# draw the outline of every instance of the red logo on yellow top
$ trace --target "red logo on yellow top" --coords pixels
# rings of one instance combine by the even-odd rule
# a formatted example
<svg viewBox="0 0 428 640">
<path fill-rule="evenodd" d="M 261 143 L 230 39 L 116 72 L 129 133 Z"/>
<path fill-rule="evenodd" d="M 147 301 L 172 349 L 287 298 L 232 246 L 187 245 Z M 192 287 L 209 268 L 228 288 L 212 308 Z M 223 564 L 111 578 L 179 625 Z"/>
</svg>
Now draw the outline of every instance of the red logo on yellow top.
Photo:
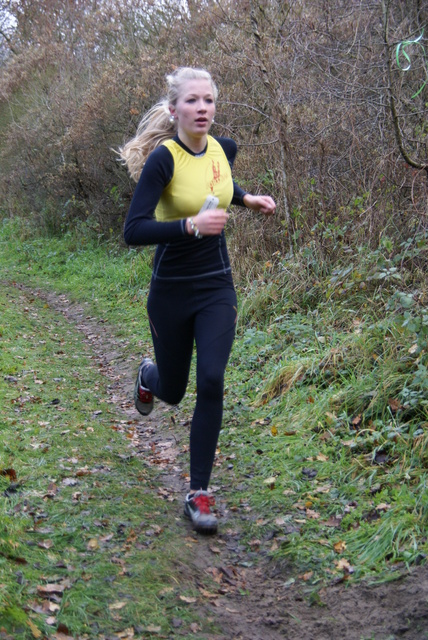
<svg viewBox="0 0 428 640">
<path fill-rule="evenodd" d="M 212 179 L 210 182 L 210 189 L 213 193 L 214 189 L 214 186 L 219 184 L 221 181 L 221 176 L 220 163 L 219 161 L 215 162 L 213 159 L 212 164 Z"/>
</svg>

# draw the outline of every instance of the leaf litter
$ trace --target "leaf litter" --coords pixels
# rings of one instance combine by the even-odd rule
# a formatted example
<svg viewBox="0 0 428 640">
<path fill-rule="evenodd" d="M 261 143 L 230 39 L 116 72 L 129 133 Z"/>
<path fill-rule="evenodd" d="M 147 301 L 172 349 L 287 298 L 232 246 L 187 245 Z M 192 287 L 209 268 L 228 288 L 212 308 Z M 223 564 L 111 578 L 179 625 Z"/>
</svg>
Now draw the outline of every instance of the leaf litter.
<svg viewBox="0 0 428 640">
<path fill-rule="evenodd" d="M 286 638 L 293 640 L 359 640 L 363 637 L 399 633 L 409 640 L 421 640 L 426 637 L 427 622 L 428 572 L 426 565 L 418 567 L 408 574 L 397 575 L 396 580 L 378 585 L 360 584 L 345 587 L 340 577 L 329 586 L 322 588 L 311 603 L 312 588 L 308 588 L 313 572 L 298 575 L 291 565 L 275 561 L 275 556 L 270 557 L 259 540 L 248 548 L 240 540 L 241 534 L 239 510 L 226 509 L 227 491 L 218 501 L 222 529 L 215 543 L 191 532 L 186 524 L 182 526 L 183 544 L 190 544 L 191 550 L 182 563 L 176 558 L 181 585 L 173 590 L 181 601 L 192 607 L 199 617 L 212 622 L 218 630 L 207 635 L 203 633 L 196 637 L 212 640 L 271 640 Z M 146 423 L 136 423 L 131 396 L 133 377 L 132 362 L 121 361 L 118 341 L 103 323 L 102 333 L 96 319 L 86 316 L 83 308 L 68 301 L 66 297 L 36 290 L 33 294 L 45 300 L 50 307 L 61 313 L 82 332 L 111 383 L 110 399 L 127 418 L 115 421 L 111 428 L 124 434 L 132 443 L 134 450 L 129 459 L 137 458 L 139 463 L 159 470 L 157 494 L 167 502 L 180 501 L 188 478 L 182 460 L 187 454 L 187 418 L 175 422 L 173 435 L 163 415 L 167 410 L 160 404 Z M 36 588 L 43 604 L 29 603 L 29 608 L 50 615 L 53 622 L 64 594 L 71 584 L 62 580 L 55 583 L 49 582 Z M 162 628 L 152 625 L 144 628 L 140 626 L 137 631 L 132 626 L 114 634 L 119 638 L 143 638 L 145 632 L 157 637 Z M 335 569 L 346 578 L 353 572 L 352 563 L 342 556 L 335 563 Z M 55 640 L 76 640 L 65 627 L 58 626 L 51 638 Z M 109 605 L 109 609 L 119 612 L 128 605 L 126 601 L 119 600 Z M 324 525 L 339 528 L 342 518 L 332 515 Z M 95 537 L 88 539 L 89 550 L 95 551 L 103 541 Z M 346 553 L 346 544 L 340 539 L 333 547 L 336 554 Z M 194 622 L 188 627 L 193 635 L 203 630 L 203 626 Z M 56 482 L 46 495 L 46 499 L 56 498 L 58 487 Z M 309 519 L 320 516 L 304 504 L 303 511 Z M 30 620 L 29 626 L 34 638 L 42 637 L 38 629 Z M 317 471 L 306 467 L 303 472 L 309 480 L 315 477 Z M 183 620 L 174 618 L 171 627 L 182 630 Z M 17 477 L 8 469 L 0 473 L 10 480 Z M 272 476 L 266 483 L 270 489 L 275 486 L 276 478 Z M 111 561 L 124 566 L 126 561 L 118 556 Z M 329 484 L 317 488 L 320 493 L 330 491 Z M 165 587 L 163 598 L 171 595 L 171 587 Z M 380 503 L 377 511 L 387 510 L 389 505 Z M 7 633 L 0 628 L 0 638 L 8 638 Z M 152 527 L 149 535 L 157 535 L 156 527 Z M 278 526 L 288 521 L 276 518 Z M 171 507 L 164 517 L 171 518 Z M 98 633 L 97 638 L 104 640 L 103 633 Z M 43 513 L 34 516 L 42 521 Z M 186 595 L 196 590 L 198 595 Z M 327 541 L 319 540 L 321 546 Z"/>
</svg>

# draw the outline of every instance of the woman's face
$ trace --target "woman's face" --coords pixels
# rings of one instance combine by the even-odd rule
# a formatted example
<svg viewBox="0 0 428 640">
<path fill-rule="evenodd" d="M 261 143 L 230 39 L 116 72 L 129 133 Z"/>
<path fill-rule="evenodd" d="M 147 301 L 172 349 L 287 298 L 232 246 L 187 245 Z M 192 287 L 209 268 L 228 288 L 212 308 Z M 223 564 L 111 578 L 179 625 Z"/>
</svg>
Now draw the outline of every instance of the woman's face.
<svg viewBox="0 0 428 640">
<path fill-rule="evenodd" d="M 210 81 L 205 79 L 196 79 L 186 81 L 182 86 L 176 104 L 169 107 L 172 114 L 177 119 L 178 129 L 178 133 L 191 138 L 199 138 L 205 136 L 208 132 L 212 123 L 215 111 L 215 100 L 212 86 Z"/>
</svg>

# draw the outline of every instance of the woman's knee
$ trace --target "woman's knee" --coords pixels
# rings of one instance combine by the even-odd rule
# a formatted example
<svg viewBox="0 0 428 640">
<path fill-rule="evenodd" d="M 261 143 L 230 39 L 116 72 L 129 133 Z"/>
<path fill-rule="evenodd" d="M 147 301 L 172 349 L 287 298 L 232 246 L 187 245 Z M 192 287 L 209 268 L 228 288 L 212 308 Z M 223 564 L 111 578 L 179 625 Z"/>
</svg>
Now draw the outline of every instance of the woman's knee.
<svg viewBox="0 0 428 640">
<path fill-rule="evenodd" d="M 197 393 L 205 398 L 214 399 L 218 399 L 223 397 L 224 373 L 223 371 L 207 370 L 198 376 L 197 385 Z"/>
<path fill-rule="evenodd" d="M 185 391 L 176 389 L 161 391 L 159 396 L 162 400 L 168 404 L 173 405 L 178 405 L 181 401 L 185 395 Z"/>
</svg>

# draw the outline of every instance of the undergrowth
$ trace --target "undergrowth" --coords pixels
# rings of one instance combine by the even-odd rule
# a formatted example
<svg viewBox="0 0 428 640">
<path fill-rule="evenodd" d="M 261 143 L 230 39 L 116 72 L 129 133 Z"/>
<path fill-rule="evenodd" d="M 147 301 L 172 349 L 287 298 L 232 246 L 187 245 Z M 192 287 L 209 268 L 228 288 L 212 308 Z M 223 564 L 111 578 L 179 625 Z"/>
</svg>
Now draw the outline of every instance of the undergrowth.
<svg viewBox="0 0 428 640">
<path fill-rule="evenodd" d="M 254 415 L 247 426 L 245 443 L 238 455 L 238 473 L 249 472 L 248 495 L 240 499 L 250 502 L 257 512 L 265 515 L 252 530 L 253 544 L 274 537 L 269 549 L 278 560 L 289 558 L 298 565 L 309 584 L 316 585 L 329 574 L 335 580 L 367 578 L 379 579 L 383 573 L 424 561 L 427 549 L 427 520 L 426 473 L 428 437 L 428 390 L 427 349 L 428 323 L 426 277 L 427 238 L 423 234 L 406 241 L 394 257 L 381 249 L 373 251 L 358 249 L 343 264 L 337 263 L 321 277 L 311 278 L 304 258 L 283 259 L 277 254 L 262 267 L 259 277 L 243 287 L 239 342 L 231 364 L 242 368 L 243 378 L 234 387 L 234 398 L 246 394 Z"/>
<path fill-rule="evenodd" d="M 255 560 L 264 554 L 294 565 L 297 577 L 313 590 L 329 581 L 384 580 L 390 575 L 425 561 L 427 550 L 428 500 L 427 496 L 428 430 L 428 367 L 427 348 L 428 324 L 426 277 L 427 237 L 421 233 L 405 242 L 394 255 L 381 247 L 373 251 L 363 247 L 347 253 L 335 264 L 314 268 L 306 247 L 292 257 L 276 254 L 251 271 L 251 280 L 237 282 L 240 309 L 238 331 L 226 377 L 225 414 L 213 482 L 230 481 L 230 508 L 243 514 L 244 538 Z M 32 238 L 16 223 L 6 220 L 1 229 L 1 264 L 3 278 L 64 292 L 72 298 L 89 302 L 94 312 L 119 329 L 136 353 L 148 339 L 144 307 L 148 291 L 152 250 L 134 251 L 69 233 L 60 239 Z M 7 375 L 14 375 L 15 360 L 9 361 Z M 66 527 L 64 515 L 58 519 L 58 527 Z M 98 493 L 91 501 L 95 505 L 99 499 Z"/>
</svg>

